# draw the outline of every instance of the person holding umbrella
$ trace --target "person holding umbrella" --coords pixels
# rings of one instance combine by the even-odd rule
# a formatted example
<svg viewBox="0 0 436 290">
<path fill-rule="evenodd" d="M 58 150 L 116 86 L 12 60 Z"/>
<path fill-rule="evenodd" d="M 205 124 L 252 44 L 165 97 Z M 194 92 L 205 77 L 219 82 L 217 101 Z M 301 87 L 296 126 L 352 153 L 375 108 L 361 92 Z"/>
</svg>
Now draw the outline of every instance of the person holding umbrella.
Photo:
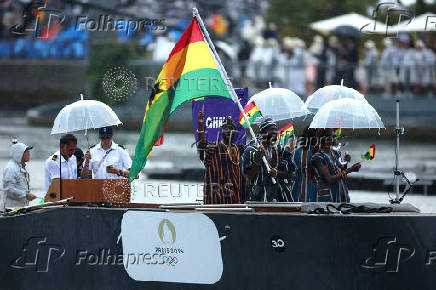
<svg viewBox="0 0 436 290">
<path fill-rule="evenodd" d="M 275 202 L 292 202 L 291 186 L 290 179 L 295 168 L 292 158 L 292 153 L 281 145 L 275 145 L 277 140 L 278 130 L 277 124 L 270 118 L 266 118 L 259 126 L 260 132 L 259 141 L 262 145 L 257 149 L 253 140 L 248 146 L 242 156 L 241 160 L 244 173 L 250 181 L 249 188 L 248 200 L 252 201 Z M 268 171 L 265 165 L 262 161 L 264 155 L 269 165 L 270 170 Z"/>
<path fill-rule="evenodd" d="M 8 163 L 3 172 L 3 176 L 4 200 L 2 205 L 2 209 L 7 208 L 11 208 L 24 207 L 28 205 L 29 201 L 33 200 L 37 198 L 34 194 L 30 193 L 30 176 L 26 169 L 26 163 L 30 161 L 30 154 L 29 150 L 33 148 L 21 143 L 14 142 L 10 149 L 11 158 Z"/>
<path fill-rule="evenodd" d="M 107 127 L 103 127 L 99 129 L 99 134 L 100 142 L 88 149 L 85 155 L 85 162 L 82 170 L 81 177 L 83 179 L 89 179 L 90 173 L 92 171 L 92 179 L 115 179 L 128 178 L 132 162 L 130 157 L 124 146 L 116 144 L 113 140 L 113 129 L 111 125 Z"/>
<path fill-rule="evenodd" d="M 311 163 L 315 173 L 315 179 L 318 189 L 317 202 L 335 202 L 339 203 L 346 202 L 350 202 L 346 180 L 348 174 L 354 172 L 358 172 L 362 164 L 358 163 L 353 164 L 350 168 L 343 168 L 338 155 L 332 150 L 332 146 L 337 144 L 335 135 L 332 129 L 321 129 L 317 129 L 316 136 L 319 141 L 319 143 L 312 156 Z"/>
</svg>

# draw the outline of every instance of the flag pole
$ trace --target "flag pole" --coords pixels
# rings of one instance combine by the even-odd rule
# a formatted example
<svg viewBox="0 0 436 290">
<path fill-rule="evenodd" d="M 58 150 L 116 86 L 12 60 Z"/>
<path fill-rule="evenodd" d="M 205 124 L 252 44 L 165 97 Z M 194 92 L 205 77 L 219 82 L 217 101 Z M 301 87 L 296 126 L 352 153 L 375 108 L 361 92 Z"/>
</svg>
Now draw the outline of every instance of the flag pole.
<svg viewBox="0 0 436 290">
<path fill-rule="evenodd" d="M 207 30 L 199 13 L 197 8 L 193 7 L 193 16 L 197 18 L 199 24 L 207 43 L 209 47 L 212 51 L 212 55 L 218 67 L 220 73 L 230 92 L 233 99 L 237 104 L 240 111 L 243 116 L 248 128 L 251 135 L 255 142 L 257 149 L 260 145 L 257 139 L 249 121 L 246 115 L 237 95 L 236 94 L 232 84 L 222 63 L 219 56 L 216 51 L 214 45 L 211 40 Z M 262 159 L 266 167 L 268 172 L 270 172 L 270 168 L 267 161 L 265 156 L 263 156 Z M 274 184 L 276 183 L 275 178 L 271 177 Z"/>
</svg>

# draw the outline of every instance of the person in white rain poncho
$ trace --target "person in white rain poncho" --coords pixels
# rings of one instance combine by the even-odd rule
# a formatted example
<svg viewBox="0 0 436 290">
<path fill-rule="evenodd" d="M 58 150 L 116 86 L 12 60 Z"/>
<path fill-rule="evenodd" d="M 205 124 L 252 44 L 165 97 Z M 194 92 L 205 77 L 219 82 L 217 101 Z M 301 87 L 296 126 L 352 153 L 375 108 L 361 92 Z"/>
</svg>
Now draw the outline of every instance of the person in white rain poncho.
<svg viewBox="0 0 436 290">
<path fill-rule="evenodd" d="M 422 40 L 418 40 L 415 44 L 414 63 L 415 61 L 415 72 L 413 81 L 414 81 L 416 91 L 414 91 L 415 93 L 424 94 L 431 92 L 431 87 L 434 82 L 434 69 L 435 59 L 434 54 L 431 49 L 426 48 L 424 43 Z"/>
<path fill-rule="evenodd" d="M 267 67 L 271 68 L 273 54 L 272 56 L 271 52 L 267 53 L 267 50 L 265 40 L 261 37 L 257 37 L 254 42 L 255 44 L 254 48 L 250 57 L 249 63 L 249 67 L 247 73 L 249 78 L 255 81 L 254 86 L 264 86 L 269 80 L 270 74 Z"/>
<path fill-rule="evenodd" d="M 299 39 L 290 37 L 285 37 L 283 40 L 283 53 L 279 57 L 279 62 L 275 73 L 280 80 L 280 86 L 291 90 L 297 94 L 302 95 L 306 94 L 306 87 L 305 89 L 306 79 L 305 71 L 307 64 L 307 56 L 304 47 L 305 45 L 303 41 Z"/>
<path fill-rule="evenodd" d="M 30 159 L 30 154 L 29 150 L 33 148 L 21 143 L 16 143 L 11 146 L 10 150 L 11 158 L 8 163 L 3 172 L 3 180 L 4 196 L 3 198 L 2 209 L 7 208 L 15 208 L 27 206 L 28 202 L 36 198 L 36 196 L 30 193 L 30 188 L 29 184 L 30 180 L 29 174 L 26 169 L 26 164 Z"/>
<path fill-rule="evenodd" d="M 378 53 L 375 44 L 372 40 L 367 40 L 364 45 L 365 48 L 363 64 L 365 68 L 365 74 L 366 86 L 367 90 L 371 93 L 373 93 L 377 86 L 377 83 L 378 77 L 376 68 L 377 64 Z"/>
<path fill-rule="evenodd" d="M 379 71 L 381 79 L 381 83 L 384 89 L 385 96 L 390 96 L 388 93 L 394 90 L 393 85 L 398 82 L 396 69 L 393 65 L 394 56 L 397 48 L 394 46 L 392 40 L 389 38 L 384 38 L 383 43 L 385 48 L 381 55 L 380 62 Z"/>
</svg>

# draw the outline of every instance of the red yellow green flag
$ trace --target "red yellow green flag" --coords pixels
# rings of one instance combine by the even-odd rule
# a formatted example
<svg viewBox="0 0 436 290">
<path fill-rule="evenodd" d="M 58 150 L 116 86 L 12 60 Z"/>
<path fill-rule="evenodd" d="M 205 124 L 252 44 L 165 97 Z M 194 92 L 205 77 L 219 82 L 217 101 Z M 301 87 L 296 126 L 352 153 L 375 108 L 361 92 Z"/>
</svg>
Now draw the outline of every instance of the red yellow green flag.
<svg viewBox="0 0 436 290">
<path fill-rule="evenodd" d="M 246 115 L 250 123 L 253 123 L 257 118 L 262 117 L 262 115 L 259 109 L 256 105 L 254 101 L 250 102 L 244 107 L 244 112 Z M 239 119 L 239 123 L 245 128 L 247 128 L 247 125 L 244 118 L 242 113 L 241 112 Z"/>
<path fill-rule="evenodd" d="M 294 135 L 294 130 L 293 123 L 291 122 L 285 126 L 278 131 L 278 139 L 281 145 L 282 144 L 286 144 L 290 136 Z"/>
<path fill-rule="evenodd" d="M 218 96 L 232 99 L 229 91 L 200 29 L 197 19 L 194 17 L 191 23 L 187 28 L 171 52 L 158 77 L 151 94 L 147 102 L 145 116 L 143 122 L 140 136 L 135 150 L 135 154 L 130 172 L 129 180 L 132 181 L 137 174 L 144 168 L 153 146 L 159 139 L 163 133 L 164 127 L 170 115 L 184 102 L 206 96 Z"/>
<path fill-rule="evenodd" d="M 374 159 L 375 155 L 375 144 L 372 144 L 369 149 L 366 153 L 361 155 L 361 158 L 366 161 L 370 161 Z"/>
</svg>

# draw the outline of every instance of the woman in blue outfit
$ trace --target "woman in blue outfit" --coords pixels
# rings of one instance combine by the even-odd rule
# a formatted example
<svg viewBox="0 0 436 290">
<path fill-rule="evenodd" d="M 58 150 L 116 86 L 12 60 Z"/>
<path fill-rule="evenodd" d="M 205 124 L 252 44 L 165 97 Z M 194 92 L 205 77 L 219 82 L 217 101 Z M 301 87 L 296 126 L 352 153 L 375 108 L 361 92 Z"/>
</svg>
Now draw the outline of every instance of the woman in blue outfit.
<svg viewBox="0 0 436 290">
<path fill-rule="evenodd" d="M 313 153 L 311 161 L 315 174 L 315 179 L 318 185 L 318 202 L 334 202 L 338 203 L 350 201 L 347 186 L 345 181 L 348 173 L 360 171 L 359 170 L 361 166 L 360 163 L 355 163 L 349 168 L 343 169 L 339 160 L 338 159 L 338 155 L 332 151 L 332 146 L 336 145 L 336 137 L 331 129 L 318 129 L 316 135 L 319 139 L 319 145 L 315 152 Z"/>
<path fill-rule="evenodd" d="M 293 185 L 292 191 L 292 195 L 295 202 L 317 202 L 317 187 L 314 179 L 312 166 L 311 165 L 312 151 L 316 141 L 315 136 L 316 129 L 312 128 L 306 128 L 301 138 L 298 143 L 298 148 L 294 152 L 293 160 L 296 166 L 296 172 L 295 181 Z"/>
</svg>

